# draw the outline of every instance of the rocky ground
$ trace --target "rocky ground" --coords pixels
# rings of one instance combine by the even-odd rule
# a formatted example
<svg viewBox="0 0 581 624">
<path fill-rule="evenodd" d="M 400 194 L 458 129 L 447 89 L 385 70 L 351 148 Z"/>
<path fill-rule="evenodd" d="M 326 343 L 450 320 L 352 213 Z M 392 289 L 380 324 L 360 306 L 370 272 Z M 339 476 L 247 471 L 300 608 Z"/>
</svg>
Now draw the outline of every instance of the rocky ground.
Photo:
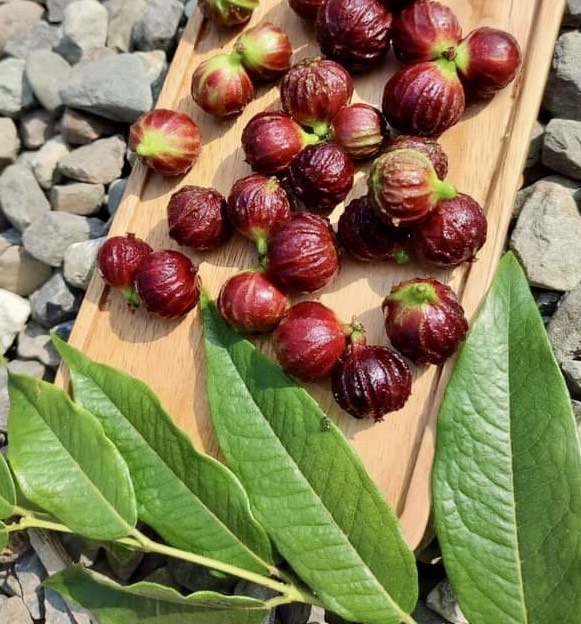
<svg viewBox="0 0 581 624">
<path fill-rule="evenodd" d="M 130 169 L 126 148 L 127 125 L 153 106 L 186 18 L 195 7 L 194 0 L 0 0 L 0 343 L 11 369 L 51 380 L 60 361 L 49 342 L 49 329 L 67 337 L 93 270 L 96 255 L 120 201 Z M 558 43 L 539 122 L 535 126 L 523 184 L 514 209 L 514 224 L 509 244 L 522 259 L 570 389 L 576 414 L 581 414 L 581 149 L 581 0 L 571 0 Z M 50 544 L 42 534 L 31 533 L 0 554 L 0 624 L 91 624 L 90 615 L 66 606 L 57 595 L 39 586 L 43 578 L 68 562 L 80 560 L 125 582 L 147 579 L 168 583 L 188 592 L 222 583 L 191 566 L 140 555 L 120 561 L 113 554 L 72 537 Z M 421 624 L 466 623 L 444 578 L 437 550 L 432 546 L 419 561 L 423 600 L 414 617 Z M 337 623 L 337 619 L 321 609 L 281 608 L 267 620 L 272 624 Z M 5 443 L 7 404 L 5 373 L 0 372 L 0 449 Z M 241 583 L 219 589 L 252 594 L 257 590 Z"/>
</svg>

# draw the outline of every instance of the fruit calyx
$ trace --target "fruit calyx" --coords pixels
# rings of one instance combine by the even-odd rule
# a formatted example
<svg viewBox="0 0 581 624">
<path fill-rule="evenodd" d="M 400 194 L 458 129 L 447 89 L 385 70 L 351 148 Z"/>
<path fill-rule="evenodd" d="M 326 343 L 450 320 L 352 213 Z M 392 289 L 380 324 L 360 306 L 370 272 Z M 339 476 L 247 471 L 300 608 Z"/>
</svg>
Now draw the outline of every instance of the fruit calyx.
<svg viewBox="0 0 581 624">
<path fill-rule="evenodd" d="M 403 303 L 407 307 L 411 309 L 416 309 L 421 308 L 425 305 L 432 305 L 438 303 L 438 295 L 434 287 L 430 284 L 426 282 L 411 282 L 387 296 L 384 301 L 393 301 Z"/>
</svg>

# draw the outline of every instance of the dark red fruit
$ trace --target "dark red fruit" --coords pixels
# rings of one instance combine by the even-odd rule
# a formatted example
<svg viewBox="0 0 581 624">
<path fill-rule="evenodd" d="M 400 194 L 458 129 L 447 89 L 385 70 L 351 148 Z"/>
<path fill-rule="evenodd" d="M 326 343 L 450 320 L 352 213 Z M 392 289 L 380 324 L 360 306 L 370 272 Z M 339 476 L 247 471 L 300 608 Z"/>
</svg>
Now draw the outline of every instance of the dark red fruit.
<svg viewBox="0 0 581 624">
<path fill-rule="evenodd" d="M 215 24 L 222 27 L 234 27 L 246 23 L 250 18 L 254 9 L 258 7 L 259 0 L 199 0 L 198 4 L 204 16 Z"/>
<path fill-rule="evenodd" d="M 435 169 L 436 173 L 441 180 L 445 179 L 448 173 L 448 157 L 440 145 L 436 140 L 426 137 L 422 137 L 406 135 L 399 135 L 390 140 L 387 145 L 386 152 L 390 152 L 400 149 L 413 149 L 423 154 L 428 157 Z"/>
<path fill-rule="evenodd" d="M 262 81 L 274 80 L 289 70 L 292 53 L 292 45 L 286 33 L 280 28 L 270 22 L 265 22 L 246 31 L 237 39 L 234 49 L 238 54 L 243 65 L 254 79 Z"/>
<path fill-rule="evenodd" d="M 394 347 L 416 364 L 441 364 L 454 353 L 468 332 L 468 324 L 461 306 L 455 294 L 449 287 L 434 279 L 428 278 L 417 278 L 400 284 L 392 289 L 391 294 L 383 301 L 383 309 L 387 334 Z"/>
<path fill-rule="evenodd" d="M 279 362 L 287 373 L 305 382 L 317 381 L 330 376 L 343 354 L 347 346 L 346 329 L 332 310 L 317 302 L 310 301 L 297 304 L 291 307 L 274 333 L 274 349 Z"/>
<path fill-rule="evenodd" d="M 338 112 L 350 102 L 353 92 L 353 82 L 349 73 L 341 65 L 330 60 L 319 58 L 309 58 L 292 67 L 283 79 L 281 85 L 281 100 L 283 109 L 295 119 L 299 124 L 310 127 L 319 136 L 325 136 L 329 129 L 329 123 Z"/>
<path fill-rule="evenodd" d="M 278 325 L 289 307 L 288 299 L 272 282 L 269 278 L 259 271 L 247 271 L 236 275 L 225 282 L 220 292 L 217 303 L 222 315 L 230 325 L 239 331 L 246 333 L 261 333 L 273 331 Z"/>
<path fill-rule="evenodd" d="M 515 77 L 522 63 L 522 54 L 517 40 L 509 33 L 495 29 L 483 27 L 471 32 L 457 48 L 455 59 L 462 82 L 471 96 L 476 98 L 487 99 L 508 85 Z"/>
<path fill-rule="evenodd" d="M 292 191 L 302 202 L 307 209 L 313 212 L 325 215 L 330 214 L 337 205 L 346 199 L 353 186 L 355 170 L 352 161 L 342 148 L 334 144 L 322 144 L 307 147 L 293 159 L 290 169 L 290 179 Z"/>
<path fill-rule="evenodd" d="M 345 209 L 339 220 L 338 227 L 338 238 L 345 250 L 356 259 L 364 261 L 380 261 L 391 260 L 401 264 L 409 262 L 410 258 L 407 250 L 409 245 L 409 234 L 401 229 L 391 228 L 381 221 L 365 196 L 352 201 Z"/>
<path fill-rule="evenodd" d="M 455 48 L 461 40 L 462 34 L 461 28 L 455 15 L 450 8 L 437 2 L 426 0 L 418 0 L 405 8 L 398 14 L 394 21 L 392 35 L 392 41 L 396 55 L 400 60 L 413 63 L 434 60 L 443 56 L 453 56 Z"/>
<path fill-rule="evenodd" d="M 372 419 L 376 422 L 381 422 L 386 414 L 402 409 L 411 394 L 412 378 L 408 364 L 398 353 L 384 346 L 367 346 L 362 338 L 352 343 L 346 355 L 334 370 L 332 380 L 332 390 L 334 398 L 341 408 L 357 419 Z"/>
<path fill-rule="evenodd" d="M 289 166 L 293 158 L 307 145 L 316 143 L 320 140 L 315 136 L 307 133 L 285 112 L 276 112 L 258 113 L 249 121 L 242 133 L 242 145 L 248 162 L 254 171 L 269 175 L 283 173 Z"/>
<path fill-rule="evenodd" d="M 165 109 L 156 109 L 143 115 L 131 126 L 129 136 L 129 149 L 137 154 L 147 167 L 164 176 L 175 176 L 184 174 L 189 171 L 200 154 L 201 148 L 200 133 L 198 127 L 188 115 Z"/>
<path fill-rule="evenodd" d="M 313 292 L 329 284 L 336 276 L 340 267 L 340 260 L 335 236 L 328 219 L 309 213 L 295 213 L 274 231 L 269 242 L 266 260 L 269 274 L 282 288 L 296 292 Z"/>
<path fill-rule="evenodd" d="M 325 0 L 289 0 L 289 5 L 301 18 L 305 19 L 314 20 L 317 16 L 319 10 Z"/>
<path fill-rule="evenodd" d="M 388 134 L 386 122 L 381 112 L 377 109 L 367 104 L 357 103 L 345 107 L 338 112 L 332 120 L 331 129 L 331 137 L 334 142 L 342 147 L 353 160 L 364 160 L 374 157 L 381 151 L 385 138 Z"/>
<path fill-rule="evenodd" d="M 238 115 L 254 97 L 254 87 L 247 72 L 236 55 L 219 54 L 199 64 L 192 77 L 191 90 L 192 98 L 204 111 L 220 119 Z"/>
<path fill-rule="evenodd" d="M 200 298 L 201 284 L 197 269 L 187 257 L 176 251 L 158 251 L 150 254 L 140 265 L 135 276 L 135 288 L 139 297 L 148 311 L 170 319 L 182 317 L 196 306 Z"/>
<path fill-rule="evenodd" d="M 473 261 L 477 253 L 486 241 L 487 225 L 486 215 L 480 205 L 472 198 L 463 194 L 458 194 L 454 199 L 441 201 L 425 220 L 415 228 L 412 234 L 412 240 L 415 257 L 426 263 L 444 267 L 454 267 L 466 261 Z"/>
<path fill-rule="evenodd" d="M 437 137 L 460 120 L 465 108 L 465 99 L 464 90 L 458 77 L 454 63 L 445 59 L 441 59 L 437 61 L 418 63 L 404 68 L 395 73 L 386 84 L 383 97 L 383 111 L 389 124 L 398 130 L 413 135 L 430 136 Z"/>
<path fill-rule="evenodd" d="M 121 289 L 128 305 L 135 307 L 139 306 L 139 300 L 134 290 L 133 285 L 136 271 L 147 256 L 153 252 L 152 248 L 144 241 L 130 233 L 126 236 L 118 236 L 110 238 L 102 245 L 99 251 L 97 262 L 99 272 L 104 281 L 113 287 Z"/>
<path fill-rule="evenodd" d="M 167 208 L 170 237 L 180 244 L 199 251 L 214 249 L 223 243 L 229 235 L 230 229 L 226 213 L 226 202 L 223 196 L 214 189 L 192 186 L 186 186 L 172 195 Z"/>
<path fill-rule="evenodd" d="M 388 52 L 390 45 L 391 28 L 393 19 L 392 15 L 386 6 L 378 0 L 327 0 L 319 11 L 316 24 L 317 30 L 317 35 L 323 54 L 345 65 L 354 71 L 363 70 L 379 61 Z"/>
<path fill-rule="evenodd" d="M 266 245 L 274 229 L 289 218 L 292 207 L 286 192 L 277 178 L 255 174 L 237 181 L 232 188 L 228 201 L 228 217 L 235 230 L 245 237 L 255 242 L 261 254 L 266 253 Z"/>
<path fill-rule="evenodd" d="M 418 151 L 410 149 L 399 149 L 385 154 L 374 161 L 368 178 L 369 200 L 379 217 L 386 223 L 395 227 L 415 225 L 425 219 L 441 200 L 454 198 L 458 192 L 453 185 L 439 179 L 430 160 L 423 154 Z"/>
</svg>

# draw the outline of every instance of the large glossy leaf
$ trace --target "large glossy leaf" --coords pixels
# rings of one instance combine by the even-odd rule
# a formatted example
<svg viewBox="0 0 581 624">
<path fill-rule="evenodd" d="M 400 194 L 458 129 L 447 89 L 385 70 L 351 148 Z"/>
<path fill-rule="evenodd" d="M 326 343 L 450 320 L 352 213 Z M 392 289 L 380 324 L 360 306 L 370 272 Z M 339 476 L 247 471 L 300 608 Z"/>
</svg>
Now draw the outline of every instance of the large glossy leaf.
<svg viewBox="0 0 581 624">
<path fill-rule="evenodd" d="M 362 463 L 335 425 L 323 426 L 325 415 L 309 394 L 224 323 L 213 303 L 204 295 L 202 300 L 207 361 L 208 393 L 214 425 L 223 451 L 231 467 L 247 489 L 253 508 L 283 556 L 329 608 L 348 619 L 369 624 L 389 624 L 404 621 L 416 602 L 417 584 L 414 558 L 405 541 L 395 515 L 367 473 Z"/>
<path fill-rule="evenodd" d="M 136 523 L 136 503 L 129 472 L 123 458 L 106 436 L 100 424 L 90 413 L 74 404 L 66 393 L 50 384 L 31 377 L 10 374 L 8 386 L 10 399 L 8 433 L 10 442 L 8 458 L 22 492 L 26 498 L 58 518 L 74 531 L 86 537 L 101 540 L 113 540 L 127 535 Z"/>
<path fill-rule="evenodd" d="M 264 573 L 273 561 L 269 537 L 251 514 L 248 499 L 238 479 L 224 466 L 212 458 L 196 451 L 190 440 L 172 421 L 161 405 L 158 399 L 146 385 L 122 372 L 94 362 L 72 347 L 55 337 L 54 342 L 70 370 L 75 399 L 99 419 L 108 437 L 118 448 L 128 465 L 134 485 L 140 519 L 150 525 L 172 545 L 251 570 Z"/>
<path fill-rule="evenodd" d="M 15 485 L 9 468 L 3 455 L 0 453 L 0 520 L 6 519 L 14 515 L 14 508 L 16 504 L 16 494 Z"/>
<path fill-rule="evenodd" d="M 43 584 L 57 591 L 66 599 L 90 611 L 98 620 L 100 624 L 261 624 L 268 611 L 262 601 L 240 596 L 227 596 L 211 592 L 201 592 L 185 597 L 174 590 L 160 585 L 144 582 L 125 587 L 117 584 L 108 578 L 78 566 L 73 566 L 47 579 Z"/>
<path fill-rule="evenodd" d="M 470 624 L 550 624 L 579 622 L 581 611 L 581 457 L 570 400 L 525 277 L 516 259 L 510 253 L 502 260 L 494 284 L 462 350 L 439 414 L 437 451 L 433 482 L 437 530 L 447 570 Z"/>
</svg>

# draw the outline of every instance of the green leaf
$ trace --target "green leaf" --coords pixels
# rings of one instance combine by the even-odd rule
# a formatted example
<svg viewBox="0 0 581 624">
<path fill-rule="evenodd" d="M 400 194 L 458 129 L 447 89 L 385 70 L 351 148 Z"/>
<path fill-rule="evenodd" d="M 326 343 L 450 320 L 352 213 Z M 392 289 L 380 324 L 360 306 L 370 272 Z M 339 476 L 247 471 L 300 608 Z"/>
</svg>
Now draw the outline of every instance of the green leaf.
<svg viewBox="0 0 581 624">
<path fill-rule="evenodd" d="M 268 535 L 251 514 L 248 499 L 239 481 L 227 468 L 214 459 L 195 450 L 190 440 L 172 421 L 150 389 L 143 383 L 118 370 L 94 362 L 66 343 L 53 336 L 53 341 L 70 370 L 75 399 L 99 419 L 108 437 L 117 447 L 127 463 L 133 480 L 140 519 L 151 526 L 173 546 L 264 574 L 274 562 Z"/>
<path fill-rule="evenodd" d="M 248 624 L 261 624 L 268 612 L 264 602 L 241 596 L 228 596 L 208 591 L 196 593 L 185 597 L 174 590 L 160 585 L 144 582 L 125 587 L 119 585 L 110 579 L 77 565 L 66 569 L 46 580 L 43 585 L 60 593 L 64 598 L 89 611 L 103 624 Z"/>
<path fill-rule="evenodd" d="M 441 406 L 438 424 L 437 450 L 433 481 L 436 526 L 446 567 L 463 611 L 472 624 L 550 624 L 580 621 L 581 605 L 581 456 L 570 400 L 524 274 L 512 253 L 502 259 L 493 286 L 462 350 Z"/>
<path fill-rule="evenodd" d="M 16 490 L 12 475 L 4 457 L 0 452 L 0 520 L 6 519 L 14 515 L 16 502 Z"/>
<path fill-rule="evenodd" d="M 8 545 L 9 541 L 9 536 L 6 525 L 2 522 L 0 522 L 0 552 Z"/>
<path fill-rule="evenodd" d="M 26 376 L 9 374 L 10 410 L 8 423 L 9 449 L 8 458 L 22 492 L 26 498 L 58 518 L 74 531 L 86 537 L 98 540 L 112 540 L 128 535 L 136 523 L 136 503 L 129 472 L 119 452 L 107 438 L 100 424 L 90 413 L 74 404 L 65 392 L 48 383 Z"/>
<path fill-rule="evenodd" d="M 413 609 L 417 598 L 417 585 L 415 560 L 405 541 L 395 515 L 367 473 L 362 463 L 335 425 L 322 426 L 325 415 L 310 395 L 255 349 L 253 345 L 228 327 L 205 293 L 202 304 L 207 362 L 208 393 L 213 421 L 221 446 L 230 466 L 246 488 L 257 517 L 266 528 L 282 555 L 329 609 L 348 619 L 369 624 L 393 624 L 410 620 L 406 614 Z"/>
</svg>

